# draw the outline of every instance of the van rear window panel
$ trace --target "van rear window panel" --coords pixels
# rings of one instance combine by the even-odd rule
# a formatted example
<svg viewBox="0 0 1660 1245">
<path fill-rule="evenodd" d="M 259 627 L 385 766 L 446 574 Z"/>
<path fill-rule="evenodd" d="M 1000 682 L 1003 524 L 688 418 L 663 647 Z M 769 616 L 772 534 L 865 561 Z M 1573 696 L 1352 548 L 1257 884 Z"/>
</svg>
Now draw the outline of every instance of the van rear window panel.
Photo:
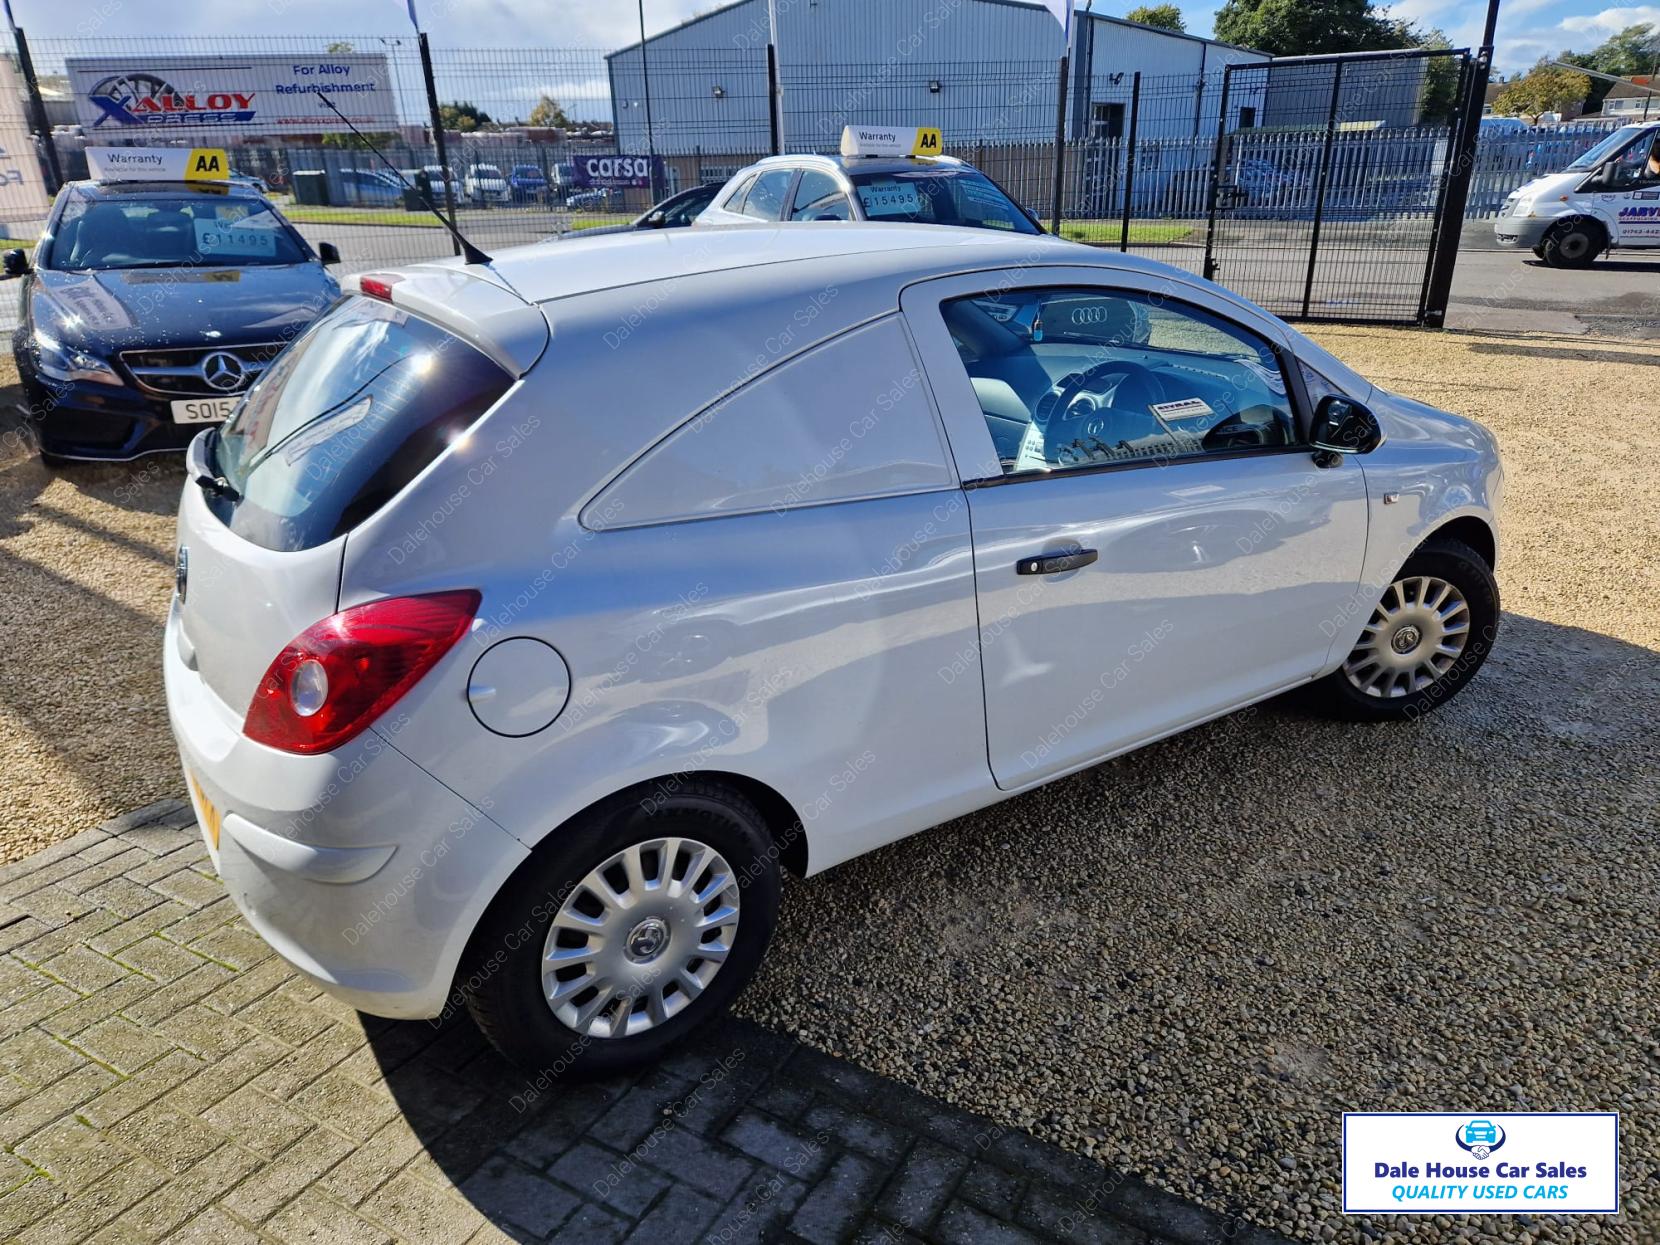
<svg viewBox="0 0 1660 1245">
<path fill-rule="evenodd" d="M 479 350 L 417 315 L 380 301 L 350 296 L 339 302 L 278 356 L 249 393 L 217 440 L 215 466 L 241 498 L 214 507 L 233 532 L 262 547 L 282 551 L 312 548 L 349 531 L 382 508 L 506 394 L 514 378 Z"/>
</svg>

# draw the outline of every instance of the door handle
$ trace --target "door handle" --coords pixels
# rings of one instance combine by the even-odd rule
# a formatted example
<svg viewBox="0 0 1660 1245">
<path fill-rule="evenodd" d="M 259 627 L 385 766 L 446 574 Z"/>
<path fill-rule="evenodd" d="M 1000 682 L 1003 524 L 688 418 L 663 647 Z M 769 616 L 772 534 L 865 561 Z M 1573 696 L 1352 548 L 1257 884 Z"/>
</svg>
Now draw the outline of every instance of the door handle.
<svg viewBox="0 0 1660 1245">
<path fill-rule="evenodd" d="M 1091 548 L 1067 553 L 1041 555 L 1018 560 L 1015 567 L 1017 574 L 1026 575 L 1048 575 L 1072 571 L 1094 563 L 1099 553 Z"/>
</svg>

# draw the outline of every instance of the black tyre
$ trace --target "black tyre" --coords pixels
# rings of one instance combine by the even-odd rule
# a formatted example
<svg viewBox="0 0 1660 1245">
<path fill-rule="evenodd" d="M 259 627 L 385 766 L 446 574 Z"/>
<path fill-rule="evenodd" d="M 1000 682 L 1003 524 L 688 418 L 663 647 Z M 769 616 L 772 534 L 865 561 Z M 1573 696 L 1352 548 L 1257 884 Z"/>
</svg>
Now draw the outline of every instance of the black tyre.
<svg viewBox="0 0 1660 1245">
<path fill-rule="evenodd" d="M 1607 247 L 1607 237 L 1601 226 L 1592 222 L 1572 221 L 1553 230 L 1543 241 L 1539 250 L 1545 263 L 1556 268 L 1575 269 L 1589 267 Z"/>
<path fill-rule="evenodd" d="M 721 785 L 694 779 L 681 781 L 669 792 L 649 787 L 611 802 L 545 842 L 496 899 L 473 939 L 459 980 L 471 1014 L 485 1036 L 507 1059 L 551 1077 L 601 1075 L 654 1059 L 703 1022 L 724 1010 L 759 967 L 776 920 L 780 882 L 775 850 L 761 814 L 748 800 Z"/>
<path fill-rule="evenodd" d="M 1458 693 L 1482 666 L 1496 637 L 1500 615 L 1499 591 L 1491 569 L 1473 549 L 1454 539 L 1433 539 L 1417 549 L 1383 593 L 1356 645 L 1337 669 L 1311 686 L 1310 698 L 1316 707 L 1337 717 L 1363 721 L 1407 720 L 1426 714 Z"/>
</svg>

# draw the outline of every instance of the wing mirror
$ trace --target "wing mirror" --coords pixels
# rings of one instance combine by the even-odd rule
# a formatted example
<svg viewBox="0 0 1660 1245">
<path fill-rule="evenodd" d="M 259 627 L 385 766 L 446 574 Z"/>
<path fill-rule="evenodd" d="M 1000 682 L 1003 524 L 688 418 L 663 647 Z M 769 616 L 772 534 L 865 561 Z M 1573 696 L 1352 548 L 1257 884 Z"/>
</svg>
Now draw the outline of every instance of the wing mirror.
<svg viewBox="0 0 1660 1245">
<path fill-rule="evenodd" d="M 648 214 L 643 223 L 644 227 L 655 228 L 663 228 L 666 224 L 666 214 L 660 210 L 654 210 Z"/>
<path fill-rule="evenodd" d="M 6 278 L 20 277 L 27 274 L 30 270 L 28 256 L 22 248 L 5 250 L 0 256 L 0 272 Z"/>
<path fill-rule="evenodd" d="M 327 241 L 318 243 L 318 253 L 321 263 L 325 266 L 332 266 L 341 263 L 341 255 L 336 245 Z"/>
<path fill-rule="evenodd" d="M 1384 435 L 1376 416 L 1370 408 L 1360 402 L 1336 395 L 1328 395 L 1322 399 L 1316 409 L 1310 440 L 1315 452 L 1315 462 L 1322 467 L 1335 466 L 1342 455 L 1369 453 L 1383 443 Z"/>
</svg>

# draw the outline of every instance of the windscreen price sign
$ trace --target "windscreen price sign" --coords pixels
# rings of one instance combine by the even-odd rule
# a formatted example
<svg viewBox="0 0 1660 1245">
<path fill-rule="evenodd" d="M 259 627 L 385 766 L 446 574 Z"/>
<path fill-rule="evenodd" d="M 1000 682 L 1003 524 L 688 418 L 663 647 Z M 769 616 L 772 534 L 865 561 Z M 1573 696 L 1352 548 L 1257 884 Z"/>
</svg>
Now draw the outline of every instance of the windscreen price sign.
<svg viewBox="0 0 1660 1245">
<path fill-rule="evenodd" d="M 1343 1117 L 1343 1209 L 1346 1214 L 1526 1213 L 1573 1214 L 1617 1214 L 1619 1210 L 1618 1114 L 1614 1112 L 1554 1113 L 1436 1113 L 1346 1113 Z"/>
</svg>

